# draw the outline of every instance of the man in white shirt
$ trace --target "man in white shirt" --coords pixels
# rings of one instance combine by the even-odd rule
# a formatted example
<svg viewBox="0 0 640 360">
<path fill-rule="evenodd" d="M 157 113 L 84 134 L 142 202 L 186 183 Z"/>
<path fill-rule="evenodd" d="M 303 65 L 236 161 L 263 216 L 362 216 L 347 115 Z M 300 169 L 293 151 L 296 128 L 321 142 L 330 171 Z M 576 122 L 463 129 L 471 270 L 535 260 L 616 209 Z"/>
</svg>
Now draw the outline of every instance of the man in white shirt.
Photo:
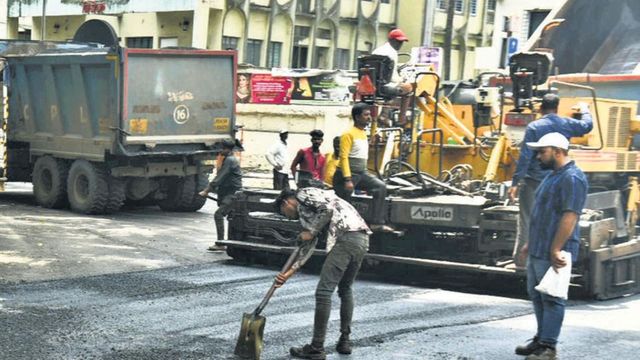
<svg viewBox="0 0 640 360">
<path fill-rule="evenodd" d="M 391 84 L 387 85 L 392 88 L 396 88 L 397 95 L 404 95 L 408 93 L 412 90 L 411 84 L 403 83 L 397 69 L 398 59 L 398 52 L 404 43 L 409 40 L 405 33 L 401 29 L 397 28 L 392 30 L 388 34 L 388 41 L 384 44 L 374 50 L 372 54 L 386 56 L 393 61 L 393 69 L 391 77 Z"/>
<path fill-rule="evenodd" d="M 288 130 L 282 129 L 279 134 L 280 140 L 269 148 L 265 156 L 267 160 L 273 167 L 273 188 L 276 190 L 290 189 L 289 184 L 289 176 L 288 168 L 289 160 L 287 148 Z"/>
</svg>

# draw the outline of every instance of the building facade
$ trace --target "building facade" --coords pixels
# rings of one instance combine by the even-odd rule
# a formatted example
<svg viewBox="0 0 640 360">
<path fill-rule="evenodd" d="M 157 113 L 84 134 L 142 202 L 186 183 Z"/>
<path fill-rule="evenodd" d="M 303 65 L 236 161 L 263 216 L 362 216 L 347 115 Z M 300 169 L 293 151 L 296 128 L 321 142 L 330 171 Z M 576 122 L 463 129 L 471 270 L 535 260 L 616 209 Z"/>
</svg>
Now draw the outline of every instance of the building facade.
<svg viewBox="0 0 640 360">
<path fill-rule="evenodd" d="M 353 69 L 358 55 L 367 53 L 385 41 L 387 32 L 396 26 L 399 0 L 166 0 L 160 1 L 138 0 L 109 0 L 89 2 L 78 0 L 47 0 L 43 18 L 43 0 L 9 0 L 7 37 L 40 40 L 43 36 L 47 40 L 63 41 L 71 39 L 79 26 L 89 19 L 101 19 L 110 23 L 120 38 L 121 45 L 129 47 L 158 48 L 170 46 L 216 49 L 234 49 L 238 51 L 240 61 L 259 67 L 289 67 L 296 68 Z M 87 4 L 102 5 L 87 13 Z"/>
</svg>

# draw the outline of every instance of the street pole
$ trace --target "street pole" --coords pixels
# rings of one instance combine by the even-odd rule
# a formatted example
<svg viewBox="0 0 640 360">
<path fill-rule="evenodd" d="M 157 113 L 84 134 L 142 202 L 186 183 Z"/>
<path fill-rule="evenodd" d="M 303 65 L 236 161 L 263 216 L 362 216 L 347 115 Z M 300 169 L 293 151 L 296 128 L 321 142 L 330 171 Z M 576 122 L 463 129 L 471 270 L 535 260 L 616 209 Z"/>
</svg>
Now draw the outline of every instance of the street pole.
<svg viewBox="0 0 640 360">
<path fill-rule="evenodd" d="M 45 40 L 46 28 L 46 0 L 41 0 L 43 1 L 42 12 L 41 32 L 41 41 L 43 41 Z"/>
</svg>

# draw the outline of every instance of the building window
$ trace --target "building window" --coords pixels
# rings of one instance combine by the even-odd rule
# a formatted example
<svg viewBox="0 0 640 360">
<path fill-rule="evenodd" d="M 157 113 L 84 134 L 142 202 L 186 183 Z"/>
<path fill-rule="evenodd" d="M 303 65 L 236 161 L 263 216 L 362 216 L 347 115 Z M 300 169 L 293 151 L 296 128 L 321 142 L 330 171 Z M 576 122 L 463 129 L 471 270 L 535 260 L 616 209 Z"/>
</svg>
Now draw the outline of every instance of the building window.
<svg viewBox="0 0 640 360">
<path fill-rule="evenodd" d="M 310 33 L 310 27 L 306 26 L 295 26 L 294 29 L 294 40 L 296 41 L 300 41 L 308 38 Z"/>
<path fill-rule="evenodd" d="M 545 10 L 539 10 L 537 11 L 529 11 L 529 22 L 528 37 L 531 37 L 538 27 L 542 24 L 544 20 L 550 12 L 551 11 Z"/>
<path fill-rule="evenodd" d="M 128 37 L 126 40 L 126 46 L 130 48 L 153 48 L 153 37 Z"/>
<path fill-rule="evenodd" d="M 270 68 L 276 67 L 280 67 L 281 61 L 282 42 L 271 42 L 270 45 L 269 52 L 267 58 L 267 67 Z"/>
<path fill-rule="evenodd" d="M 470 15 L 472 16 L 476 16 L 477 14 L 477 0 L 470 0 Z"/>
<path fill-rule="evenodd" d="M 336 60 L 336 68 L 346 70 L 351 69 L 350 60 L 350 50 L 348 49 L 337 49 Z"/>
<path fill-rule="evenodd" d="M 454 9 L 456 13 L 461 13 L 463 12 L 463 8 L 464 2 L 463 0 L 455 0 L 454 7 L 455 5 L 455 9 Z"/>
<path fill-rule="evenodd" d="M 330 29 L 326 29 L 318 28 L 316 37 L 319 39 L 322 39 L 331 40 L 332 36 L 331 37 L 332 33 Z"/>
<path fill-rule="evenodd" d="M 262 45 L 262 40 L 252 39 L 247 39 L 247 46 L 245 58 L 245 63 L 252 64 L 256 66 L 260 66 L 261 49 Z"/>
<path fill-rule="evenodd" d="M 437 0 L 436 5 L 437 9 L 444 11 L 446 11 L 447 10 L 448 0 Z"/>
<path fill-rule="evenodd" d="M 294 46 L 293 49 L 292 59 L 292 63 L 291 67 L 294 68 L 306 68 L 307 66 L 307 62 L 308 48 L 304 46 Z"/>
<path fill-rule="evenodd" d="M 20 40 L 31 40 L 31 30 L 29 29 L 25 29 L 24 31 L 19 31 L 18 33 L 18 37 L 16 37 Z"/>
<path fill-rule="evenodd" d="M 311 0 L 298 0 L 297 3 L 296 7 L 296 11 L 299 13 L 310 13 L 311 11 Z"/>
<path fill-rule="evenodd" d="M 487 16 L 486 23 L 488 24 L 492 24 L 496 21 L 495 20 L 496 0 L 488 0 L 487 7 Z"/>
<path fill-rule="evenodd" d="M 225 50 L 237 50 L 238 46 L 239 38 L 237 37 L 223 36 L 222 41 L 222 49 Z"/>
<path fill-rule="evenodd" d="M 313 68 L 322 69 L 328 69 L 329 67 L 328 48 L 326 47 L 315 47 L 314 57 L 312 66 Z"/>
</svg>

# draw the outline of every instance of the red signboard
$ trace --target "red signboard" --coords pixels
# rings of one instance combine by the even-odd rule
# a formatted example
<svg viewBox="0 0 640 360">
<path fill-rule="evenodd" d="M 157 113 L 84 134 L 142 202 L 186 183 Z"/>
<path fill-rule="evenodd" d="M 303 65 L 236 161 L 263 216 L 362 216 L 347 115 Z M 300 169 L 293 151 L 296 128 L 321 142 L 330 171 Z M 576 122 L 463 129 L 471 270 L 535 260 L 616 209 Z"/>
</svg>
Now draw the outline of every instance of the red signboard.
<svg viewBox="0 0 640 360">
<path fill-rule="evenodd" d="M 82 9 L 83 13 L 88 14 L 99 14 L 103 13 L 106 9 L 106 5 L 104 2 L 94 1 L 83 1 L 82 4 Z"/>
<path fill-rule="evenodd" d="M 291 78 L 285 77 L 274 77 L 269 74 L 251 74 L 251 103 L 262 104 L 289 104 L 291 99 L 289 90 L 292 83 Z"/>
</svg>

